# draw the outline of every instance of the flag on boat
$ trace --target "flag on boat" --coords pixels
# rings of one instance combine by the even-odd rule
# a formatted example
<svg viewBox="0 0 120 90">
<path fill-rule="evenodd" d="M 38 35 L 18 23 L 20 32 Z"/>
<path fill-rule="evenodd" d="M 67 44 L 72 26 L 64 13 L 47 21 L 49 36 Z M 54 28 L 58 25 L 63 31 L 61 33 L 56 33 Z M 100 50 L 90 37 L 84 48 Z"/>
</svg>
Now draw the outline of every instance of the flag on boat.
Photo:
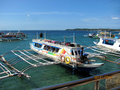
<svg viewBox="0 0 120 90">
<path fill-rule="evenodd" d="M 61 54 L 65 54 L 66 53 L 65 49 L 62 49 Z"/>
</svg>

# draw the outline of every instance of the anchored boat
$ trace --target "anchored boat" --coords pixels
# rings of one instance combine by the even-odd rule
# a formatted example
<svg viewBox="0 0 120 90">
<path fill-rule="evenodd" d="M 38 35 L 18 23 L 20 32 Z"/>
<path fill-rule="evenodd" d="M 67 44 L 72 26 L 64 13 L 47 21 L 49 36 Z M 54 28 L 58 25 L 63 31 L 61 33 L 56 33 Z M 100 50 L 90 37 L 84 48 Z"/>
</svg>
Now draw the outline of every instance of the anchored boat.
<svg viewBox="0 0 120 90">
<path fill-rule="evenodd" d="M 0 41 L 11 41 L 18 40 L 22 40 L 26 38 L 26 35 L 24 33 L 20 32 L 15 33 L 14 31 L 14 33 L 12 32 L 6 33 L 6 34 L 2 32 L 0 34 Z"/>
<path fill-rule="evenodd" d="M 120 51 L 120 34 L 112 34 L 110 33 L 109 35 L 105 34 L 105 35 L 100 37 L 100 39 L 98 43 L 94 42 L 96 45 L 104 46 L 104 47 L 112 49 L 116 51 Z"/>
<path fill-rule="evenodd" d="M 65 65 L 70 66 L 73 68 L 79 68 L 90 69 L 94 69 L 103 65 L 103 63 L 95 63 L 95 60 L 90 60 L 87 58 L 88 54 L 86 53 L 84 53 L 84 49 L 81 45 L 74 43 L 66 42 L 62 42 L 46 39 L 33 39 L 31 44 L 30 45 L 31 49 L 38 53 L 39 54 L 40 54 L 52 59 L 52 60 L 60 62 Z"/>
<path fill-rule="evenodd" d="M 99 39 L 99 34 L 95 33 L 90 33 L 89 32 L 88 37 L 92 38 Z"/>
</svg>

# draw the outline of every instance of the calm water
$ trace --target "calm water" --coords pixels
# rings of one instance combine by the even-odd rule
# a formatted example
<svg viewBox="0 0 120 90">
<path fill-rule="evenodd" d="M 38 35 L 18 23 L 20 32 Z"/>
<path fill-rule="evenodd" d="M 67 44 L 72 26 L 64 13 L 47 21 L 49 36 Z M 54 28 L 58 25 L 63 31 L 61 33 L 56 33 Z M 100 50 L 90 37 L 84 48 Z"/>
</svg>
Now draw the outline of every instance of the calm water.
<svg viewBox="0 0 120 90">
<path fill-rule="evenodd" d="M 0 81 L 0 90 L 28 90 L 42 87 L 50 85 L 53 85 L 65 82 L 79 79 L 90 76 L 98 74 L 102 74 L 103 73 L 112 71 L 120 69 L 119 68 L 119 66 L 115 64 L 100 60 L 101 59 L 97 59 L 97 62 L 101 62 L 105 63 L 105 65 L 101 67 L 94 70 L 88 74 L 89 73 L 77 72 L 76 72 L 73 74 L 72 70 L 66 67 L 64 67 L 60 65 L 55 65 L 45 66 L 29 69 L 26 73 L 30 75 L 31 77 L 30 79 L 24 78 L 12 77 L 1 80 Z M 52 39 L 62 41 L 64 40 L 64 36 L 72 36 L 74 32 L 76 36 L 76 42 L 82 44 L 80 45 L 90 46 L 94 46 L 93 41 L 95 41 L 96 40 L 91 38 L 85 37 L 83 36 L 86 35 L 90 32 L 88 31 L 22 31 L 28 36 L 27 40 L 20 41 L 6 42 L 0 42 L 0 54 L 2 54 L 8 52 L 13 49 L 30 49 L 29 44 L 33 40 L 31 39 L 36 38 L 36 33 L 46 32 L 47 33 L 47 37 L 48 39 Z M 78 89 L 87 90 L 89 87 L 89 90 L 90 90 L 94 89 L 90 86 L 92 85 L 88 85 L 85 87 L 81 87 Z M 72 37 L 68 38 L 67 37 L 66 41 L 72 41 Z M 113 58 L 114 60 L 114 57 L 110 57 Z M 23 65 L 19 66 L 22 67 L 22 66 Z"/>
</svg>

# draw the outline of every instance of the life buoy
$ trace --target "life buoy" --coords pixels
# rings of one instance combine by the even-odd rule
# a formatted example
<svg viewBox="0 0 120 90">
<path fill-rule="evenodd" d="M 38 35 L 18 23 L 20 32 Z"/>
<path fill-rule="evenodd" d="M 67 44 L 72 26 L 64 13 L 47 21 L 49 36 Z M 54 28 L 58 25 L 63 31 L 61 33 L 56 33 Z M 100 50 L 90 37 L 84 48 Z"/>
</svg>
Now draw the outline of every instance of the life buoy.
<svg viewBox="0 0 120 90">
<path fill-rule="evenodd" d="M 71 60 L 70 61 L 70 57 L 65 57 L 65 62 L 66 64 L 70 64 Z"/>
</svg>

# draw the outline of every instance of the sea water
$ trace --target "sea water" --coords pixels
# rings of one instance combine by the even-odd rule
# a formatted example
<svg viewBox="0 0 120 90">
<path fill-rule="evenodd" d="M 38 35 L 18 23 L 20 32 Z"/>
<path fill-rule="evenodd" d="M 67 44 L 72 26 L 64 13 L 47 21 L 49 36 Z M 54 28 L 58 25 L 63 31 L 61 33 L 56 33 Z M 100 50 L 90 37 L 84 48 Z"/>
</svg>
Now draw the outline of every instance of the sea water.
<svg viewBox="0 0 120 90">
<path fill-rule="evenodd" d="M 91 76 L 101 74 L 112 71 L 119 70 L 119 65 L 108 62 L 98 59 L 97 58 L 97 62 L 105 63 L 104 64 L 104 66 L 102 66 L 88 73 L 81 72 L 77 72 L 79 71 L 73 73 L 73 70 L 72 70 L 67 67 L 60 65 L 55 65 L 43 66 L 35 68 L 29 69 L 28 71 L 24 72 L 32 77 L 29 79 L 28 79 L 24 77 L 20 78 L 16 76 L 15 77 L 11 77 L 4 79 L 0 80 L 0 90 L 29 90 L 43 87 L 47 86 L 52 85 L 63 83 L 69 81 L 76 80 Z M 26 40 L 17 41 L 5 42 L 0 42 L 0 55 L 10 52 L 12 50 L 17 50 L 30 49 L 30 44 L 34 38 L 39 38 L 39 34 L 42 33 L 46 33 L 46 37 L 47 39 L 51 39 L 60 41 L 64 41 L 64 37 L 66 38 L 66 42 L 72 42 L 73 40 L 73 33 L 76 37 L 76 42 L 79 43 L 79 44 L 87 47 L 94 46 L 93 41 L 96 41 L 96 39 L 90 38 L 85 36 L 88 35 L 89 31 L 56 31 L 58 30 L 50 31 L 38 31 L 32 30 L 34 31 L 22 31 L 20 32 L 24 32 L 27 36 Z M 93 88 L 91 85 L 91 84 L 84 87 L 78 87 L 80 88 L 79 89 L 84 90 L 82 89 L 87 90 L 89 87 L 89 90 L 92 90 Z M 7 56 L 8 59 L 12 58 L 9 56 Z M 111 56 L 110 56 L 113 60 L 115 58 Z M 65 37 L 65 36 L 69 36 L 70 37 Z M 22 65 L 18 66 L 21 67 L 22 67 Z M 78 89 L 79 88 L 75 88 L 76 89 Z"/>
</svg>

